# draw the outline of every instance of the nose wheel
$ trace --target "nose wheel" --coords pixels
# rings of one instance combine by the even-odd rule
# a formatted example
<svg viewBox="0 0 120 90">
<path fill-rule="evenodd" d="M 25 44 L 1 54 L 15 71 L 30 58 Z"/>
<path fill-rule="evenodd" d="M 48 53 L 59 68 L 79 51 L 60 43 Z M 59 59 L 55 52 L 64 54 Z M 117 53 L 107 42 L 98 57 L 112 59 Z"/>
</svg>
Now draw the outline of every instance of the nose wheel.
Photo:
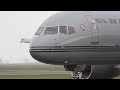
<svg viewBox="0 0 120 90">
<path fill-rule="evenodd" d="M 92 67 L 89 65 L 66 65 L 64 66 L 66 71 L 71 71 L 72 72 L 71 75 L 74 79 L 89 79 L 91 75 L 92 71 Z"/>
<path fill-rule="evenodd" d="M 74 79 L 83 79 L 82 76 L 82 72 L 72 72 L 71 74 Z"/>
<path fill-rule="evenodd" d="M 76 65 L 76 66 L 73 71 L 72 73 L 72 77 L 75 79 L 83 79 L 83 76 L 82 78 L 83 74 L 82 71 L 84 71 L 84 70 L 86 66 L 87 65 Z"/>
</svg>

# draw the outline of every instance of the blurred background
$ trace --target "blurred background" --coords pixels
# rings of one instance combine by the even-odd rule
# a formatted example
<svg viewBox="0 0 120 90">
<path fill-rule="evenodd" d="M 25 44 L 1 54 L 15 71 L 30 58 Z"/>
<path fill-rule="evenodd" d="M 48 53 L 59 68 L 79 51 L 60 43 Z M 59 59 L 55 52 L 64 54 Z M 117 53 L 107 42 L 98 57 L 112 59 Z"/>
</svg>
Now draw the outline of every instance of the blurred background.
<svg viewBox="0 0 120 90">
<path fill-rule="evenodd" d="M 49 17 L 51 15 L 59 11 L 0 11 L 0 42 L 0 64 L 5 64 L 22 63 L 29 63 L 34 62 L 36 63 L 37 61 L 32 58 L 29 53 L 29 44 L 20 43 L 20 40 L 25 37 L 26 38 L 32 38 L 32 37 L 36 31 L 43 21 Z"/>
</svg>

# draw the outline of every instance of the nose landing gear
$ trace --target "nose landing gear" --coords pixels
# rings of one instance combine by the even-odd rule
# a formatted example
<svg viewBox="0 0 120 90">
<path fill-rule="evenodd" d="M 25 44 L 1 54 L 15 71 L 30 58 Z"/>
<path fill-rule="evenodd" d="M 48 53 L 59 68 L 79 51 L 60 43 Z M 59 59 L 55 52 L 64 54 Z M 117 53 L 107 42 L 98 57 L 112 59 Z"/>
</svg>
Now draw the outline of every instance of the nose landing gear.
<svg viewBox="0 0 120 90">
<path fill-rule="evenodd" d="M 71 76 L 75 79 L 89 79 L 90 75 L 91 77 L 92 70 L 91 66 L 83 65 L 66 65 L 64 66 L 66 71 L 72 71 Z"/>
<path fill-rule="evenodd" d="M 83 79 L 82 76 L 82 72 L 75 72 L 77 73 L 73 72 L 71 74 L 74 79 Z"/>
<path fill-rule="evenodd" d="M 76 67 L 74 67 L 74 69 L 72 73 L 72 77 L 75 79 L 83 79 L 82 76 L 83 76 L 82 73 L 83 75 L 82 71 L 84 71 L 86 66 L 87 65 L 76 65 Z"/>
</svg>

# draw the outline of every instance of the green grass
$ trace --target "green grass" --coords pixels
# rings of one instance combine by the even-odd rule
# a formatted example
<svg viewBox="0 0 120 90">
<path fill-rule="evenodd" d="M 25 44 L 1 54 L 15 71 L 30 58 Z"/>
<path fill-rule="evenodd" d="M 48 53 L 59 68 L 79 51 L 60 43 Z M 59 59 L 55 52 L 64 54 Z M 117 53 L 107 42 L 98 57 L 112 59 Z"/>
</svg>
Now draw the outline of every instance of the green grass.
<svg viewBox="0 0 120 90">
<path fill-rule="evenodd" d="M 64 67 L 62 66 L 58 66 L 54 65 L 56 66 L 52 65 L 0 65 L 0 72 L 13 71 L 19 72 L 20 71 L 26 71 L 24 72 L 29 71 L 33 71 L 34 69 L 34 71 L 36 70 L 39 71 L 37 70 L 42 71 L 64 71 Z"/>
<path fill-rule="evenodd" d="M 46 74 L 48 75 L 44 74 L 46 75 L 0 75 L 0 79 L 72 79 L 72 77 L 68 74 Z"/>
<path fill-rule="evenodd" d="M 51 65 L 47 65 L 33 64 L 20 64 L 14 65 L 16 64 L 12 65 L 0 65 L 0 70 L 1 74 L 3 72 L 13 72 L 11 71 L 16 72 L 21 72 L 19 71 L 23 72 L 38 71 L 65 71 L 63 66 Z M 71 75 L 69 74 L 47 74 L 43 75 L 0 75 L 0 79 L 72 79 Z M 116 77 L 113 79 L 120 79 L 120 76 Z"/>
<path fill-rule="evenodd" d="M 63 66 L 51 65 L 46 65 L 32 64 L 20 64 L 14 65 L 16 64 L 12 65 L 0 65 L 0 72 L 22 72 L 20 71 L 24 72 L 37 71 L 65 71 Z M 43 75 L 0 75 L 0 79 L 72 79 L 71 75 L 67 74 L 47 74 Z"/>
<path fill-rule="evenodd" d="M 120 79 L 120 76 L 116 77 L 112 79 Z"/>
</svg>

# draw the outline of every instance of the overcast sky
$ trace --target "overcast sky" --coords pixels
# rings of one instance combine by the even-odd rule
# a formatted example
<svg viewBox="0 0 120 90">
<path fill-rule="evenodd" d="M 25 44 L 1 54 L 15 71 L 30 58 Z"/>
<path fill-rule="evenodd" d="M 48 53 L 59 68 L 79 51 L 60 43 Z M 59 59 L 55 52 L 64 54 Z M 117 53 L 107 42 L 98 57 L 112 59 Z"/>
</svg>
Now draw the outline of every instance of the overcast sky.
<svg viewBox="0 0 120 90">
<path fill-rule="evenodd" d="M 0 58 L 1 58 L 13 63 L 19 62 L 23 62 L 22 60 L 26 58 L 27 59 L 31 60 L 31 62 L 35 62 L 34 58 L 33 60 L 29 53 L 29 44 L 22 44 L 20 43 L 20 39 L 24 37 L 32 37 L 33 35 L 36 31 L 42 22 L 48 17 L 53 14 L 57 12 L 58 11 L 0 11 L 0 32 L 1 30 L 0 35 Z"/>
</svg>

